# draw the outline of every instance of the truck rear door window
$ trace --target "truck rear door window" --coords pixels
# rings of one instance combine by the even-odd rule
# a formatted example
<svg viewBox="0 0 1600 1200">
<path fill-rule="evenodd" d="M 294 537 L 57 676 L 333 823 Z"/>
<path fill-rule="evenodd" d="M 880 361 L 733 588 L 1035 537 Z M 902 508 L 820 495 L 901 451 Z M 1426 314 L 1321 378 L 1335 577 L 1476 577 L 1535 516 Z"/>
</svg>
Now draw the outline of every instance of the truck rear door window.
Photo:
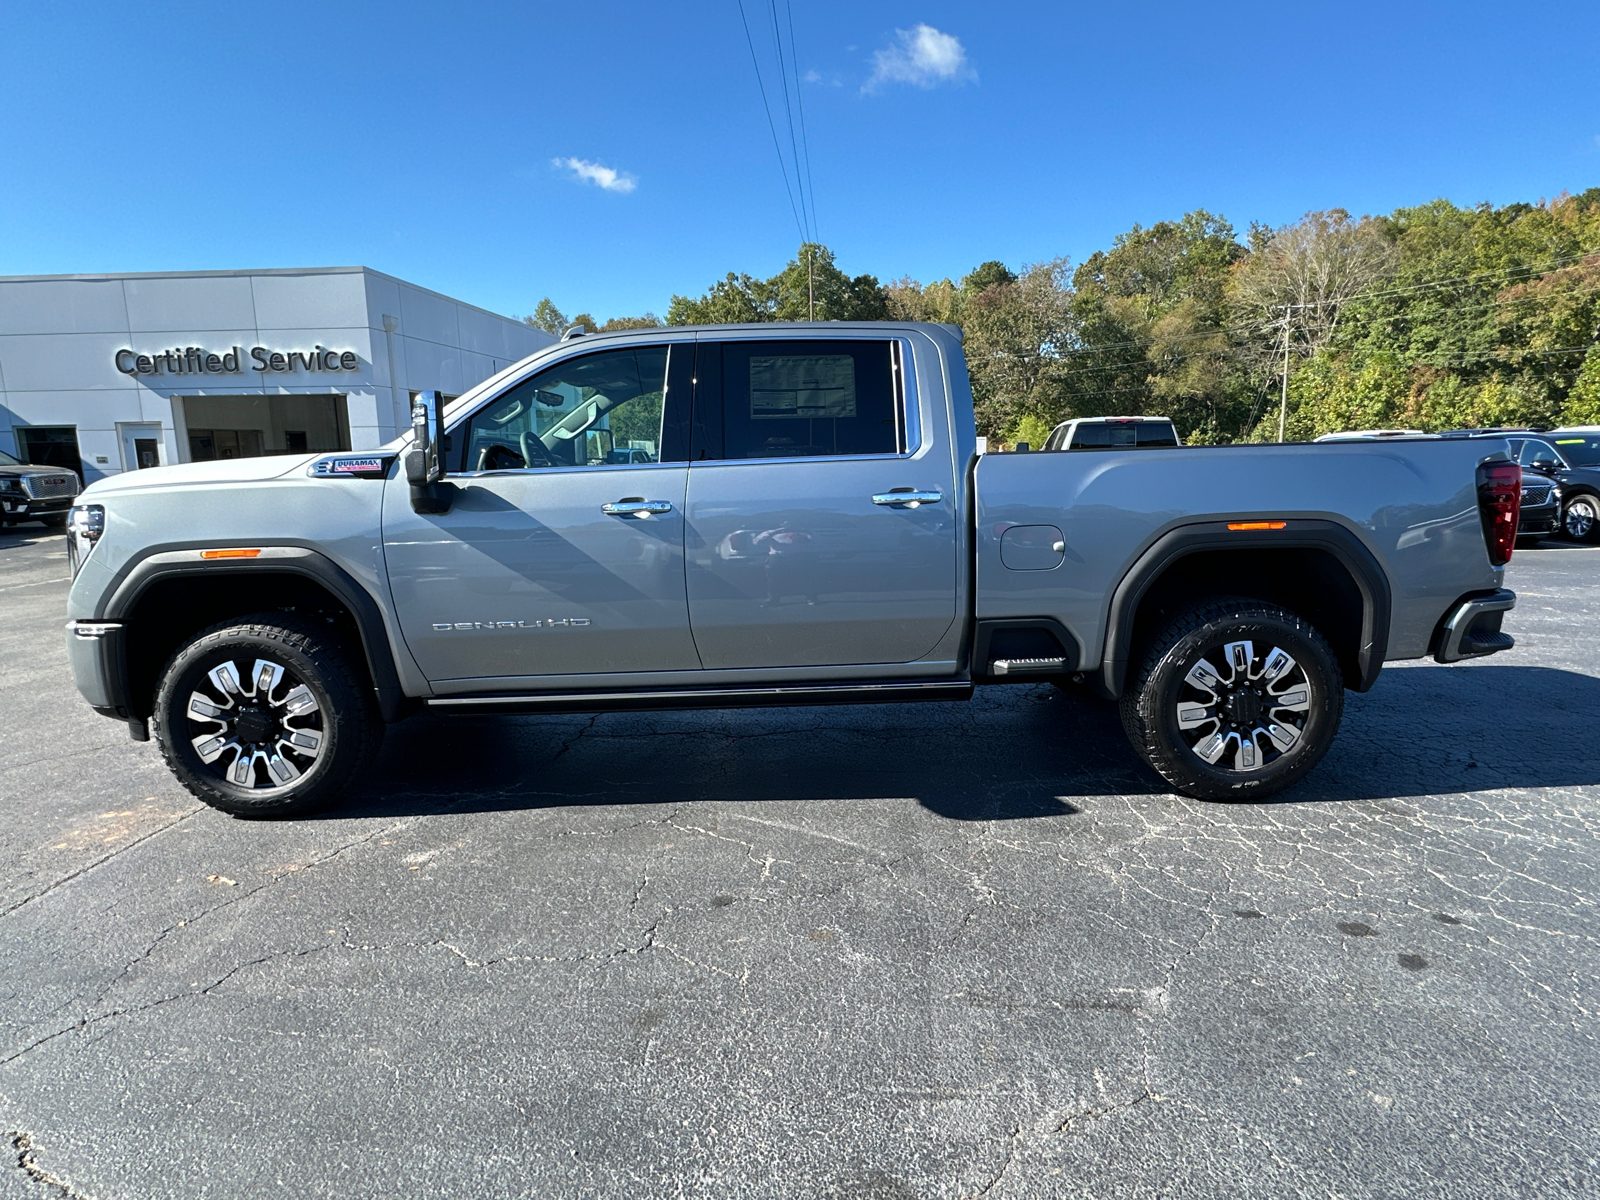
<svg viewBox="0 0 1600 1200">
<path fill-rule="evenodd" d="M 706 457 L 741 459 L 894 454 L 901 451 L 903 439 L 890 343 L 883 341 L 786 341 L 721 343 L 721 453 L 708 444 Z M 715 405 L 716 399 L 712 372 L 702 371 L 697 405 Z"/>
</svg>

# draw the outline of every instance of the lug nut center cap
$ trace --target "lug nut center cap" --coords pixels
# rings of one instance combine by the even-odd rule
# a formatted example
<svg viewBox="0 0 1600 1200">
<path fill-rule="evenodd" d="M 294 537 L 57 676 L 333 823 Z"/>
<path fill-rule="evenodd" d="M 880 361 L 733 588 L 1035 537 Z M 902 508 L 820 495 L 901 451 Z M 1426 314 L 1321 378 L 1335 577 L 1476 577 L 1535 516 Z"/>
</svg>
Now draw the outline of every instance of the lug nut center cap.
<svg viewBox="0 0 1600 1200">
<path fill-rule="evenodd" d="M 1253 725 L 1260 719 L 1263 707 L 1261 699 L 1250 687 L 1240 687 L 1233 690 L 1224 703 L 1223 708 L 1230 721 L 1238 725 Z"/>
<path fill-rule="evenodd" d="M 247 743 L 258 743 L 266 741 L 271 733 L 275 723 L 269 713 L 260 707 L 252 705 L 240 709 L 235 720 L 235 731 L 239 741 Z"/>
</svg>

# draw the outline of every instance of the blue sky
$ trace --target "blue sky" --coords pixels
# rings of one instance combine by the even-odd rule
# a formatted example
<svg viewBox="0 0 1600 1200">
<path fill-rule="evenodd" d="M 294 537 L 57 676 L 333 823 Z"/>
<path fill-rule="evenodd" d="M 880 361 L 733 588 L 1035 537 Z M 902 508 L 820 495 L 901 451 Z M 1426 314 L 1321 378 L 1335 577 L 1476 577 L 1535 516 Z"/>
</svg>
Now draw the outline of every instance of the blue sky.
<svg viewBox="0 0 1600 1200">
<path fill-rule="evenodd" d="M 0 127 L 7 158 L 0 195 L 0 274 L 364 264 L 500 312 L 525 314 L 546 294 L 570 314 L 663 313 L 673 291 L 698 293 L 729 269 L 772 274 L 798 245 L 736 0 L 670 4 L 48 4 L 19 0 L 0 9 Z M 1067 254 L 1078 261 L 1126 229 L 1204 207 L 1244 229 L 1252 219 L 1279 225 L 1319 207 L 1376 213 L 1442 196 L 1462 204 L 1532 200 L 1600 184 L 1600 3 L 1275 4 L 791 2 L 820 236 L 847 272 L 936 279 L 995 257 L 1013 265 Z M 744 0 L 787 144 L 767 0 Z"/>
</svg>

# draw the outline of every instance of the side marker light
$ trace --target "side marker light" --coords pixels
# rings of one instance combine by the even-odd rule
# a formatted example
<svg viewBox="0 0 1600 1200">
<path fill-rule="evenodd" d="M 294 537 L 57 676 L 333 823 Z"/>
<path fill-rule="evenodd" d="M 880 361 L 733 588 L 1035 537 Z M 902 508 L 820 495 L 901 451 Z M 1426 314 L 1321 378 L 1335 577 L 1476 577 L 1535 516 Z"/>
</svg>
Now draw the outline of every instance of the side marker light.
<svg viewBox="0 0 1600 1200">
<path fill-rule="evenodd" d="M 1228 523 L 1227 530 L 1232 531 L 1280 530 L 1286 527 L 1286 521 L 1255 521 L 1251 522 L 1236 522 Z"/>
<path fill-rule="evenodd" d="M 217 559 L 252 559 L 257 557 L 262 553 L 260 548 L 225 548 L 219 549 L 202 550 L 199 558 L 208 560 Z"/>
</svg>

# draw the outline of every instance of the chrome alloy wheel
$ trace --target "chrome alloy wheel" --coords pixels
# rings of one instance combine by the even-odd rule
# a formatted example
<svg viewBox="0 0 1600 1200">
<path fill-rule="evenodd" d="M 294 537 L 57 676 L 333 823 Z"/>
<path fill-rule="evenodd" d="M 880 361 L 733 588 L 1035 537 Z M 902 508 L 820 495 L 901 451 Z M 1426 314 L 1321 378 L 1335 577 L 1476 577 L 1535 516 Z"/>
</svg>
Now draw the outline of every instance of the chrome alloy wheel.
<svg viewBox="0 0 1600 1200">
<path fill-rule="evenodd" d="M 247 677 L 242 677 L 235 662 L 225 661 L 206 673 L 211 689 L 191 691 L 186 711 L 193 730 L 204 730 L 190 740 L 201 761 L 215 770 L 226 783 L 238 788 L 267 790 L 292 784 L 314 765 L 323 748 L 325 730 L 322 708 L 310 688 L 279 664 L 258 657 Z"/>
<path fill-rule="evenodd" d="M 1284 649 L 1274 646 L 1258 655 L 1252 640 L 1229 642 L 1221 648 L 1226 674 L 1219 672 L 1205 656 L 1191 667 L 1183 679 L 1183 692 L 1175 706 L 1178 728 L 1194 754 L 1208 764 L 1245 772 L 1260 770 L 1290 752 L 1299 743 L 1310 713 L 1312 692 L 1305 670 Z"/>
<path fill-rule="evenodd" d="M 1569 502 L 1564 512 L 1564 528 L 1568 536 L 1577 541 L 1584 541 L 1590 538 L 1600 517 L 1600 507 L 1590 496 L 1578 496 Z"/>
</svg>

